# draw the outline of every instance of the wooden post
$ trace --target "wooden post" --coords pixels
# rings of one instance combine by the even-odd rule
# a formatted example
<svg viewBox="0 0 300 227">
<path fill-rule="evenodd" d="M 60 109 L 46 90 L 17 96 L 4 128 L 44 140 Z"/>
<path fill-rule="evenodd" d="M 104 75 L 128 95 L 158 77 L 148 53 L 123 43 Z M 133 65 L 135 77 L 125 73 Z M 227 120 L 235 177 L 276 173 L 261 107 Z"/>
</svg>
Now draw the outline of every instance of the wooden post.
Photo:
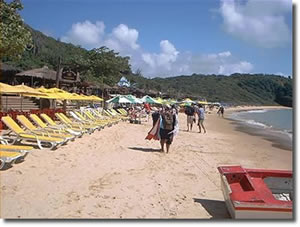
<svg viewBox="0 0 300 227">
<path fill-rule="evenodd" d="M 59 57 L 58 61 L 58 65 L 56 75 L 56 87 L 59 88 L 59 79 L 60 73 L 61 61 L 61 57 Z"/>
<path fill-rule="evenodd" d="M 104 108 L 104 103 L 105 105 L 104 100 L 104 82 L 103 78 L 104 76 L 102 72 L 102 78 L 101 76 L 102 82 L 102 100 L 103 98 L 102 103 L 102 108 Z"/>
</svg>

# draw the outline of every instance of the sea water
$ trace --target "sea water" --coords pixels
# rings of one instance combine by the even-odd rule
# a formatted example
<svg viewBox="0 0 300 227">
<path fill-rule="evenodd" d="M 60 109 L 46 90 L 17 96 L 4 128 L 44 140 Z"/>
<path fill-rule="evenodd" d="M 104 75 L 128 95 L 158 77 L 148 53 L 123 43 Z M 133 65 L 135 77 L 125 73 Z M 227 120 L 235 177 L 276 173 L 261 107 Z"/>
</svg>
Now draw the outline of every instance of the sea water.
<svg viewBox="0 0 300 227">
<path fill-rule="evenodd" d="M 289 141 L 289 142 L 292 147 L 293 129 L 293 111 L 290 107 L 290 109 L 270 109 L 252 110 L 236 112 L 232 113 L 229 118 L 239 121 L 243 124 L 255 129 L 259 132 L 265 131 L 268 134 L 272 134 L 282 138 Z"/>
</svg>

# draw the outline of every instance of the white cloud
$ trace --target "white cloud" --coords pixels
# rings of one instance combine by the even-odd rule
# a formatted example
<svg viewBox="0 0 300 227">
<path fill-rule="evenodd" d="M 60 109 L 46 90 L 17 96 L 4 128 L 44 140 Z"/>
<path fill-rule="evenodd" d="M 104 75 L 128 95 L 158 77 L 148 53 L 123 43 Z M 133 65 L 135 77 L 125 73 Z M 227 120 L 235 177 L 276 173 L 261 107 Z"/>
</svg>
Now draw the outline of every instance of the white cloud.
<svg viewBox="0 0 300 227">
<path fill-rule="evenodd" d="M 98 21 L 94 24 L 87 20 L 86 21 L 73 24 L 71 30 L 68 31 L 66 35 L 61 38 L 61 41 L 78 45 L 82 45 L 83 47 L 90 48 L 96 46 L 100 44 L 102 40 L 102 36 L 104 35 L 105 26 L 103 22 L 102 21 Z"/>
<path fill-rule="evenodd" d="M 253 69 L 253 65 L 250 63 L 245 61 L 241 61 L 239 62 L 230 64 L 230 63 L 222 65 L 219 66 L 219 69 L 218 74 L 229 75 L 235 73 L 247 73 L 252 71 Z"/>
<path fill-rule="evenodd" d="M 159 44 L 160 50 L 158 53 L 153 53 L 145 51 L 138 43 L 139 34 L 138 30 L 131 28 L 124 24 L 121 24 L 112 29 L 111 33 L 105 33 L 105 24 L 101 21 L 98 21 L 94 24 L 89 21 L 74 23 L 68 33 L 60 39 L 65 42 L 70 42 L 77 45 L 80 45 L 88 49 L 106 46 L 120 53 L 121 56 L 130 56 L 130 63 L 134 72 L 137 69 L 141 69 L 143 75 L 152 77 L 159 76 L 163 77 L 181 75 L 187 75 L 195 73 L 210 74 L 226 74 L 226 75 L 237 72 L 250 72 L 254 69 L 252 63 L 235 58 L 230 51 L 225 51 L 217 53 L 201 54 L 196 55 L 189 52 L 180 52 L 176 49 L 175 45 L 168 40 L 161 40 Z"/>
<path fill-rule="evenodd" d="M 254 44 L 260 47 L 268 48 L 281 47 L 291 42 L 291 32 L 285 21 L 285 14 L 292 11 L 292 2 L 289 0 L 249 0 L 245 3 L 244 1 L 241 2 L 233 0 L 221 0 L 220 12 L 223 18 L 223 27 L 225 31 L 233 36 L 246 42 Z"/>
<path fill-rule="evenodd" d="M 222 52 L 218 54 L 218 56 L 223 57 L 227 57 L 231 56 L 231 52 L 229 51 L 225 51 L 227 52 Z"/>
<path fill-rule="evenodd" d="M 139 45 L 136 43 L 138 38 L 138 31 L 135 29 L 131 29 L 127 27 L 129 26 L 122 24 L 120 24 L 120 25 L 115 28 L 114 28 L 112 33 L 114 38 L 118 39 L 120 42 L 127 45 L 131 48 L 135 50 L 135 49 L 139 48 Z"/>
<path fill-rule="evenodd" d="M 161 60 L 162 53 L 158 54 L 143 54 L 143 65 L 141 62 L 137 65 L 142 66 L 142 71 L 145 75 L 152 76 L 158 76 L 163 77 L 179 75 L 189 75 L 194 73 L 201 74 L 216 74 L 229 75 L 233 73 L 249 73 L 253 71 L 254 67 L 251 63 L 243 60 L 237 59 L 233 56 L 229 50 L 225 52 L 215 53 L 196 55 L 189 52 L 177 53 L 176 55 L 176 59 L 172 59 L 172 61 L 164 62 L 164 64 L 159 63 Z"/>
</svg>

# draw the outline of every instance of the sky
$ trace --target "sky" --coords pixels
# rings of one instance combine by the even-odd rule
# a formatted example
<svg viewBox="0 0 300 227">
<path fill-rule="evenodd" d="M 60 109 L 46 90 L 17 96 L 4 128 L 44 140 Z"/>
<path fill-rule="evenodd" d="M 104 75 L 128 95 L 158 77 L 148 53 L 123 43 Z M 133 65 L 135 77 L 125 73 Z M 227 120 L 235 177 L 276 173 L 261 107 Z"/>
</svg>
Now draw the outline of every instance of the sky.
<svg viewBox="0 0 300 227">
<path fill-rule="evenodd" d="M 229 75 L 233 73 L 259 73 L 292 76 L 292 0 L 286 0 L 42 0 L 22 0 L 24 8 L 20 13 L 26 23 L 47 35 L 67 43 L 73 43 L 89 50 L 103 46 L 113 49 L 122 56 L 130 56 L 130 62 L 133 72 L 140 70 L 145 77 L 165 77 L 181 75 L 202 74 L 218 74 Z"/>
</svg>

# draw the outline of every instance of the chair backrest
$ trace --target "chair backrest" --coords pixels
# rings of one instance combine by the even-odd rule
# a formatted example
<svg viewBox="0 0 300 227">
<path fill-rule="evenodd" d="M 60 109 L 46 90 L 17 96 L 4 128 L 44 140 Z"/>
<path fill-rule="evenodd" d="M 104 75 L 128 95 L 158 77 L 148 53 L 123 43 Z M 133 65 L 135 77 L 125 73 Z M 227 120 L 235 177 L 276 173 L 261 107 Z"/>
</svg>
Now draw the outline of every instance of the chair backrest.
<svg viewBox="0 0 300 227">
<path fill-rule="evenodd" d="M 64 122 L 68 123 L 72 123 L 72 122 L 65 114 L 61 112 L 62 113 L 57 113 L 61 118 L 62 120 L 63 118 Z"/>
<path fill-rule="evenodd" d="M 43 113 L 43 114 L 40 115 L 47 123 L 53 126 L 57 126 L 57 125 L 48 115 Z"/>
<path fill-rule="evenodd" d="M 110 109 L 112 113 L 118 116 L 122 115 L 114 109 Z"/>
<path fill-rule="evenodd" d="M 46 128 L 48 126 L 35 114 L 30 114 L 30 118 L 39 126 L 42 128 Z"/>
<path fill-rule="evenodd" d="M 9 129 L 17 134 L 24 133 L 26 132 L 9 116 L 4 116 L 6 117 L 2 117 L 1 119 Z"/>
<path fill-rule="evenodd" d="M 18 115 L 17 118 L 18 121 L 25 127 L 30 130 L 35 130 L 39 129 L 37 128 L 23 115 Z"/>
<path fill-rule="evenodd" d="M 91 112 L 87 110 L 85 111 L 84 112 L 84 113 L 89 119 L 94 120 L 95 120 L 95 118 L 91 113 Z"/>
<path fill-rule="evenodd" d="M 71 111 L 68 113 L 75 119 L 79 121 L 80 121 L 84 120 L 82 119 L 75 113 Z"/>
<path fill-rule="evenodd" d="M 79 112 L 79 111 L 74 110 L 73 113 L 74 113 L 82 120 L 88 120 L 80 113 Z M 70 113 L 71 115 L 72 110 Z M 72 116 L 73 116 L 73 115 L 72 114 Z"/>
<path fill-rule="evenodd" d="M 103 110 L 104 113 L 108 116 L 112 117 L 112 114 L 106 110 Z"/>
<path fill-rule="evenodd" d="M 58 119 L 64 123 L 68 124 L 69 122 L 60 114 L 62 113 L 55 113 L 55 115 Z"/>
</svg>

